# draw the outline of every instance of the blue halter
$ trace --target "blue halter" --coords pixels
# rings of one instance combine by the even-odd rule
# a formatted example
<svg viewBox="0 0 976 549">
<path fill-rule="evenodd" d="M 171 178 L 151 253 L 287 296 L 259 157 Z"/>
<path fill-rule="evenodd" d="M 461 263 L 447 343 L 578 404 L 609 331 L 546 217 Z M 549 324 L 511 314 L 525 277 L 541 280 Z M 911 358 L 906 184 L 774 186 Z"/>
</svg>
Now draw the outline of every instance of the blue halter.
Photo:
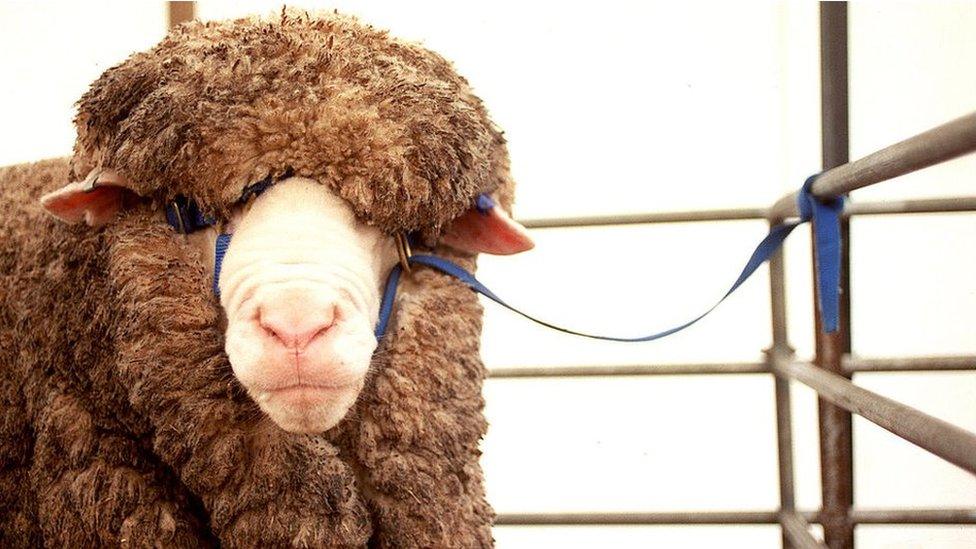
<svg viewBox="0 0 976 549">
<path fill-rule="evenodd" d="M 198 230 L 208 228 L 216 225 L 216 219 L 203 215 L 197 203 L 193 200 L 183 196 L 177 196 L 165 206 L 165 210 L 167 222 L 180 234 L 189 234 Z M 223 260 L 231 240 L 231 233 L 219 233 L 215 245 L 215 265 L 212 286 L 214 292 L 219 298 L 220 292 L 218 282 Z M 271 175 L 246 187 L 237 203 L 242 204 L 258 196 L 274 185 L 275 181 Z M 290 171 L 281 176 L 284 178 L 290 176 Z"/>
<path fill-rule="evenodd" d="M 822 201 L 811 194 L 811 185 L 817 176 L 811 176 L 804 184 L 797 198 L 800 220 L 774 226 L 759 244 L 730 288 L 717 302 L 701 314 L 686 322 L 659 332 L 639 337 L 623 337 L 586 333 L 559 326 L 537 318 L 509 304 L 483 284 L 471 273 L 454 263 L 443 258 L 431 255 L 412 255 L 408 258 L 409 264 L 427 266 L 457 279 L 470 288 L 506 308 L 536 323 L 564 333 L 600 340 L 623 342 L 645 342 L 664 338 L 691 326 L 709 314 L 734 292 L 765 262 L 776 252 L 795 228 L 809 220 L 813 221 L 817 252 L 816 267 L 820 300 L 818 305 L 822 314 L 824 330 L 829 333 L 836 331 L 839 317 L 840 245 L 839 219 L 843 208 L 843 197 Z M 392 311 L 397 288 L 403 268 L 399 263 L 391 271 L 386 284 L 376 331 L 377 338 L 382 337 L 386 330 Z M 476 206 L 481 212 L 494 206 L 486 195 L 480 195 Z"/>
<path fill-rule="evenodd" d="M 713 311 L 777 251 L 796 227 L 811 220 L 817 253 L 816 268 L 819 300 L 818 304 L 823 320 L 823 328 L 828 334 L 837 330 L 839 315 L 840 252 L 841 248 L 839 221 L 845 199 L 839 197 L 823 201 L 812 195 L 811 187 L 816 175 L 806 180 L 797 197 L 799 220 L 774 225 L 759 244 L 730 288 L 717 302 L 701 314 L 684 323 L 653 334 L 637 337 L 620 337 L 579 332 L 541 320 L 507 303 L 464 268 L 446 259 L 431 255 L 406 253 L 388 276 L 382 297 L 379 316 L 374 333 L 378 340 L 386 333 L 392 313 L 399 281 L 404 270 L 404 265 L 429 267 L 455 278 L 470 288 L 506 308 L 536 323 L 565 333 L 594 339 L 623 342 L 644 342 L 660 339 L 690 327 Z M 196 203 L 184 197 L 178 197 L 166 207 L 167 222 L 179 232 L 184 234 L 215 225 L 214 219 L 202 215 Z M 218 282 L 223 259 L 231 240 L 231 234 L 221 233 L 216 240 L 213 285 L 214 293 L 219 296 Z M 244 189 L 240 202 L 258 196 L 275 183 L 270 176 Z M 486 194 L 476 197 L 474 207 L 483 215 L 496 205 Z"/>
</svg>

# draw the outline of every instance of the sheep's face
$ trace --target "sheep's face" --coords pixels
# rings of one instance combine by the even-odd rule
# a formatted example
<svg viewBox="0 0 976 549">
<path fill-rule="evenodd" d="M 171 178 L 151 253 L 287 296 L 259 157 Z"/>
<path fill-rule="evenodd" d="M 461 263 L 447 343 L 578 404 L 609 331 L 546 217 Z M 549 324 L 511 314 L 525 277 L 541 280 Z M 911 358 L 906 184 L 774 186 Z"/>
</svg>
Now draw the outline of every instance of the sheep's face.
<svg viewBox="0 0 976 549">
<path fill-rule="evenodd" d="M 504 138 L 466 82 L 443 57 L 350 18 L 328 13 L 284 12 L 275 18 L 182 24 L 157 45 L 106 71 L 79 100 L 71 177 L 86 178 L 47 195 L 42 201 L 50 213 L 70 222 L 109 223 L 120 209 L 137 204 L 158 206 L 181 195 L 223 221 L 222 231 L 234 233 L 220 274 L 221 304 L 227 317 L 226 350 L 236 376 L 263 410 L 284 429 L 306 432 L 326 430 L 338 422 L 358 397 L 376 344 L 373 336 L 382 282 L 395 260 L 393 234 L 414 231 L 428 244 L 436 241 L 466 252 L 513 253 L 532 247 L 526 233 L 501 210 L 511 205 L 513 188 Z M 266 177 L 288 173 L 305 177 L 285 179 L 245 206 L 240 205 L 242 189 Z M 205 263 L 213 264 L 214 229 L 173 237 L 199 246 Z M 501 206 L 484 214 L 469 208 L 480 193 L 490 193 Z"/>
<path fill-rule="evenodd" d="M 233 236 L 219 276 L 220 300 L 227 317 L 225 348 L 236 377 L 266 414 L 283 429 L 295 432 L 321 432 L 338 423 L 355 401 L 364 383 L 376 342 L 373 330 L 378 314 L 382 282 L 398 259 L 391 237 L 356 219 L 349 205 L 324 186 L 307 179 L 289 178 L 275 185 L 234 216 L 230 223 Z M 207 246 L 210 256 L 214 248 Z"/>
<path fill-rule="evenodd" d="M 283 180 L 245 204 L 233 207 L 230 217 L 217 225 L 220 231 L 233 235 L 219 274 L 220 303 L 226 316 L 225 350 L 237 379 L 263 411 L 281 428 L 293 432 L 311 433 L 329 430 L 345 416 L 363 388 L 377 343 L 374 334 L 384 281 L 398 259 L 393 237 L 356 216 L 350 204 L 326 185 L 307 178 L 293 177 Z M 99 225 L 111 222 L 120 209 L 140 202 L 128 180 L 111 170 L 95 170 L 86 182 L 72 183 L 42 198 L 45 209 L 63 220 Z M 499 206 L 484 212 L 473 209 L 450 222 L 439 242 L 466 252 L 508 254 L 530 249 L 532 244 L 523 227 L 511 220 Z M 190 234 L 185 241 L 197 249 L 213 275 L 217 226 Z M 158 223 L 166 223 L 162 211 Z"/>
</svg>

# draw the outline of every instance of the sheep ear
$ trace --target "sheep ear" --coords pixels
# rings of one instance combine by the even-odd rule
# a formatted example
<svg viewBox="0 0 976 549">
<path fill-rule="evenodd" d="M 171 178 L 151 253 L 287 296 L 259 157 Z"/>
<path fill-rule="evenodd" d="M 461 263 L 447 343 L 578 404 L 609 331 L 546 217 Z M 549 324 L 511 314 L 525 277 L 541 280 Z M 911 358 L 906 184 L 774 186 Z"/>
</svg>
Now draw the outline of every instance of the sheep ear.
<svg viewBox="0 0 976 549">
<path fill-rule="evenodd" d="M 499 255 L 511 255 L 532 249 L 534 244 L 525 227 L 515 221 L 500 207 L 495 205 L 489 200 L 487 204 L 479 202 L 479 207 L 474 207 L 452 222 L 441 237 L 441 242 L 457 249 L 473 253 L 485 253 Z"/>
<path fill-rule="evenodd" d="M 39 200 L 47 212 L 68 223 L 86 222 L 89 226 L 99 226 L 110 222 L 122 207 L 128 197 L 134 194 L 128 187 L 127 181 L 113 170 L 95 169 L 83 181 L 73 182 L 44 196 Z"/>
</svg>

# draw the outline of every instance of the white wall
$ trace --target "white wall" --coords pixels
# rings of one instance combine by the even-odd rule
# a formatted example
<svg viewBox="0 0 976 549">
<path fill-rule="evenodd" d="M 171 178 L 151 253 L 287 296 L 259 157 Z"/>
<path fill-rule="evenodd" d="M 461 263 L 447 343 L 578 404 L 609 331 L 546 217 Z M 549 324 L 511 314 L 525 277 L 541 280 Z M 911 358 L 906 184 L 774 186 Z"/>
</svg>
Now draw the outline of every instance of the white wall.
<svg viewBox="0 0 976 549">
<path fill-rule="evenodd" d="M 70 153 L 75 136 L 72 120 L 75 113 L 74 105 L 89 84 L 105 70 L 123 60 L 132 53 L 152 46 L 165 35 L 165 10 L 162 3 L 143 4 L 136 2 L 21 2 L 0 2 L 0 123 L 3 129 L 0 139 L 0 165 L 65 155 Z"/>
<path fill-rule="evenodd" d="M 817 7 L 815 3 L 566 3 L 348 2 L 319 3 L 351 12 L 400 36 L 420 40 L 457 62 L 507 133 L 520 189 L 516 213 L 522 218 L 768 205 L 818 169 L 820 160 Z M 772 384 L 766 376 L 544 381 L 490 380 L 486 389 L 491 430 L 483 448 L 489 495 L 498 512 L 770 509 L 778 505 Z M 480 276 L 512 301 L 571 326 L 620 334 L 649 332 L 693 317 L 722 294 L 766 229 L 759 221 L 730 223 L 536 231 L 537 249 L 518 257 L 483 259 Z M 855 352 L 868 356 L 976 353 L 976 214 L 863 219 L 853 221 L 853 330 Z M 102 70 L 161 38 L 165 11 L 156 4 L 37 5 L 0 3 L 0 116 L 5 128 L 0 164 L 68 153 L 72 141 L 71 104 Z M 976 109 L 976 4 L 872 3 L 851 6 L 851 157 L 856 157 Z M 768 279 L 763 270 L 707 320 L 665 341 L 636 345 L 600 343 L 551 333 L 487 303 L 484 356 L 490 367 L 758 360 L 769 342 Z M 863 420 L 855 420 L 856 502 L 866 507 L 976 506 L 976 479 Z M 780 539 L 776 527 L 496 528 L 499 547 L 777 547 Z M 976 431 L 976 374 L 858 374 L 859 384 Z M 970 157 L 854 193 L 854 201 L 973 194 L 976 158 Z M 815 401 L 812 390 L 793 387 L 798 499 L 803 508 L 816 508 L 820 498 Z M 801 229 L 787 246 L 791 339 L 802 358 L 812 355 L 812 338 L 808 233 Z M 859 547 L 971 547 L 976 540 L 976 527 L 858 527 Z M 207 3 L 199 7 L 200 17 L 217 18 L 278 9 L 270 3 Z"/>
</svg>

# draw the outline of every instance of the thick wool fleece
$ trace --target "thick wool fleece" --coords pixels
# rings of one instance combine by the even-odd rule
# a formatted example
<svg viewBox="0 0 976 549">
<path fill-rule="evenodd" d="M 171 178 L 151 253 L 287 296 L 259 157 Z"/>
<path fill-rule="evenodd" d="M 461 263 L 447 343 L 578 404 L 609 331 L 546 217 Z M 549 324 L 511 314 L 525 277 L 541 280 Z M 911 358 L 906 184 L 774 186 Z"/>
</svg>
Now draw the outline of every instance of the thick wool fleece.
<svg viewBox="0 0 976 549">
<path fill-rule="evenodd" d="M 0 525 L 0 546 L 181 546 L 490 547 L 493 512 L 484 499 L 478 444 L 485 431 L 481 387 L 485 371 L 478 354 L 482 312 L 474 293 L 445 275 L 419 268 L 401 287 L 391 327 L 377 351 L 362 396 L 340 425 L 321 435 L 295 435 L 282 431 L 263 415 L 237 382 L 223 349 L 220 311 L 201 257 L 154 212 L 162 200 L 180 193 L 197 199 L 213 212 L 224 212 L 242 186 L 269 173 L 293 172 L 334 187 L 367 220 L 387 230 L 423 229 L 431 238 L 479 192 L 492 192 L 508 207 L 512 190 L 504 144 L 479 102 L 442 58 L 347 19 L 282 16 L 278 21 L 190 24 L 175 31 L 157 47 L 107 71 L 80 102 L 76 157 L 0 169 Z M 100 229 L 62 224 L 43 213 L 37 198 L 98 166 L 118 169 L 146 199 Z M 473 269 L 475 259 L 439 247 L 434 251 Z"/>
<path fill-rule="evenodd" d="M 463 78 L 441 56 L 340 15 L 312 18 L 305 14 L 285 12 L 275 21 L 246 20 L 183 24 L 154 48 L 106 71 L 79 101 L 73 177 L 81 179 L 95 166 L 112 167 L 133 182 L 141 195 L 165 200 L 177 194 L 193 195 L 207 211 L 223 215 L 249 183 L 289 171 L 330 186 L 351 203 L 358 215 L 388 232 L 421 230 L 430 239 L 450 220 L 461 214 L 479 192 L 500 191 L 505 207 L 511 200 L 504 140 Z"/>
</svg>

